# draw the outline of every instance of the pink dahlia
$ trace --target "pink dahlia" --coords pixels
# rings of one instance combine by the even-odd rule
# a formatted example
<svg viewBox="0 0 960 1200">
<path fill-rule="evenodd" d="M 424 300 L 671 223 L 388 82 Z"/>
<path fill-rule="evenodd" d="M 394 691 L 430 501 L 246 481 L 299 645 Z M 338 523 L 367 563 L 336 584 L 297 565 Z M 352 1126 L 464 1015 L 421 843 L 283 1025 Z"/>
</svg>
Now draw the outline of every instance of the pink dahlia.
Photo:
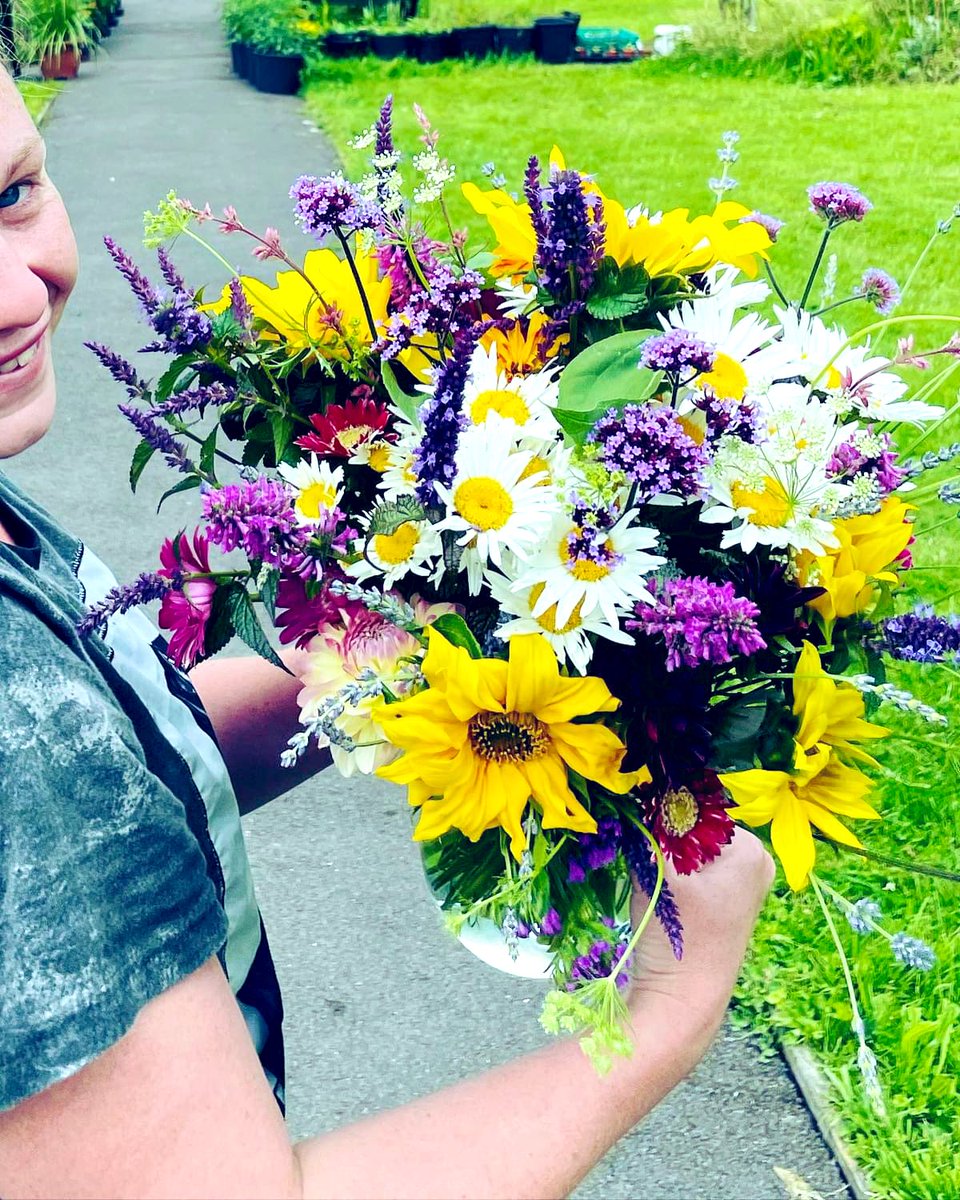
<svg viewBox="0 0 960 1200">
<path fill-rule="evenodd" d="M 389 420 L 388 409 L 374 400 L 366 397 L 348 400 L 345 405 L 330 404 L 324 413 L 311 414 L 310 419 L 315 431 L 295 440 L 298 446 L 320 454 L 350 459 L 362 445 L 381 436 Z"/>
<path fill-rule="evenodd" d="M 207 625 L 211 615 L 216 583 L 208 578 L 188 578 L 192 574 L 208 575 L 210 571 L 208 542 L 204 533 L 198 529 L 194 532 L 192 544 L 183 531 L 177 536 L 175 549 L 173 540 L 167 538 L 160 550 L 162 567 L 159 574 L 170 579 L 182 580 L 181 585 L 166 593 L 162 602 L 159 615 L 159 624 L 162 629 L 170 631 L 169 652 L 174 662 L 183 669 L 188 669 L 206 655 L 205 644 Z"/>
<path fill-rule="evenodd" d="M 702 777 L 685 786 L 671 788 L 648 805 L 652 821 L 651 830 L 665 856 L 680 874 L 690 874 L 717 858 L 723 846 L 732 841 L 735 825 L 726 810 L 729 802 L 717 776 L 708 770 Z"/>
</svg>

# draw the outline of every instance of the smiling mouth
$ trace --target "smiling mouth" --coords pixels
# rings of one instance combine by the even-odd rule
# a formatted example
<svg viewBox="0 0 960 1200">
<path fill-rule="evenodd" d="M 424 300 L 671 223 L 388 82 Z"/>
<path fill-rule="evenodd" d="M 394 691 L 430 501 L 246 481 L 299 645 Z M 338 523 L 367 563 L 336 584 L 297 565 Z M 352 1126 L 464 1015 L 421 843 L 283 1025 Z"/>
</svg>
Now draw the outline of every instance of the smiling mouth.
<svg viewBox="0 0 960 1200">
<path fill-rule="evenodd" d="M 35 342 L 16 357 L 0 363 L 0 377 L 13 373 L 24 368 L 31 363 L 39 352 L 42 338 L 38 338 Z"/>
</svg>

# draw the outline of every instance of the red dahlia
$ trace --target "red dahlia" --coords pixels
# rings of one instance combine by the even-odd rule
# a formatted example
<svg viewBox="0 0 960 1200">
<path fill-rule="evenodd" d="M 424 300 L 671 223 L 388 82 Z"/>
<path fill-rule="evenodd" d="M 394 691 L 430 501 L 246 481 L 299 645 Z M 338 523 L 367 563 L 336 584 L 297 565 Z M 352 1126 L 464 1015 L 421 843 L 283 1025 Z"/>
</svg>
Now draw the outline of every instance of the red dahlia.
<svg viewBox="0 0 960 1200">
<path fill-rule="evenodd" d="M 358 400 L 348 400 L 345 405 L 330 404 L 324 413 L 312 414 L 309 419 L 316 432 L 297 439 L 296 445 L 319 454 L 347 458 L 352 457 L 360 446 L 382 434 L 389 420 L 389 414 L 385 406 L 372 399 L 365 398 Z"/>
<path fill-rule="evenodd" d="M 679 874 L 691 874 L 718 856 L 723 846 L 732 841 L 735 825 L 726 810 L 729 802 L 716 774 L 709 772 L 685 786 L 671 788 L 648 804 L 652 831 L 666 858 L 670 859 Z"/>
</svg>

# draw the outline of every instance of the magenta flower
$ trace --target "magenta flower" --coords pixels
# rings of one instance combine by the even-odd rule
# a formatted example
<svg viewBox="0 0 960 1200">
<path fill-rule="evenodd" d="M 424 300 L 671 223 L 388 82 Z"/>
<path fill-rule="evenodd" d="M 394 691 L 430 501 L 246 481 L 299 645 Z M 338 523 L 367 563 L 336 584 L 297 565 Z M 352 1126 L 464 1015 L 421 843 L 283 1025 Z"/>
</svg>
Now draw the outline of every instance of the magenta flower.
<svg viewBox="0 0 960 1200">
<path fill-rule="evenodd" d="M 779 234 L 783 227 L 785 222 L 772 216 L 755 210 L 740 219 L 739 224 L 755 223 L 761 226 L 767 233 L 772 243 L 776 243 Z"/>
<path fill-rule="evenodd" d="M 735 594 L 732 583 L 717 584 L 698 576 L 685 578 L 668 579 L 658 591 L 653 586 L 654 604 L 638 603 L 635 608 L 635 618 L 626 622 L 626 628 L 652 637 L 660 634 L 665 639 L 667 654 L 666 665 L 668 672 L 683 667 L 695 668 L 704 663 L 727 664 L 736 654 L 751 655 L 766 646 L 756 624 L 760 609 L 750 601 Z"/>
<path fill-rule="evenodd" d="M 159 624 L 162 629 L 170 631 L 169 653 L 174 662 L 183 669 L 188 669 L 206 655 L 205 640 L 207 627 L 212 611 L 213 598 L 217 584 L 210 578 L 186 578 L 182 583 L 182 590 L 171 590 L 164 595 L 159 614 Z M 176 550 L 171 539 L 166 540 L 160 550 L 162 568 L 159 575 L 176 580 L 193 574 L 206 575 L 210 573 L 208 541 L 203 531 L 196 529 L 191 543 L 183 531 L 177 536 Z"/>
<path fill-rule="evenodd" d="M 861 222 L 873 206 L 869 200 L 857 189 L 849 184 L 837 182 L 820 182 L 807 189 L 812 211 L 825 221 L 829 228 L 833 228 L 850 221 Z"/>
<path fill-rule="evenodd" d="M 889 315 L 900 303 L 901 295 L 899 287 L 895 279 L 879 268 L 868 268 L 863 275 L 857 293 L 874 306 L 879 315 Z"/>
</svg>

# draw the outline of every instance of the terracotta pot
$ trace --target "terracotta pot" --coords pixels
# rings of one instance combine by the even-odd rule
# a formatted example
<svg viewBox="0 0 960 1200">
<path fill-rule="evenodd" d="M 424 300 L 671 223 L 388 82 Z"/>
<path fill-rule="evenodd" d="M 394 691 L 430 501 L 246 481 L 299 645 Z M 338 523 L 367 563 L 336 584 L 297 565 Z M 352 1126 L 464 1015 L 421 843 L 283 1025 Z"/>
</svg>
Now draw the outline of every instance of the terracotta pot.
<svg viewBox="0 0 960 1200">
<path fill-rule="evenodd" d="M 80 62 L 80 52 L 76 47 L 68 46 L 63 49 L 60 54 L 45 55 L 40 62 L 42 77 L 47 80 L 64 80 L 77 78 Z"/>
</svg>

